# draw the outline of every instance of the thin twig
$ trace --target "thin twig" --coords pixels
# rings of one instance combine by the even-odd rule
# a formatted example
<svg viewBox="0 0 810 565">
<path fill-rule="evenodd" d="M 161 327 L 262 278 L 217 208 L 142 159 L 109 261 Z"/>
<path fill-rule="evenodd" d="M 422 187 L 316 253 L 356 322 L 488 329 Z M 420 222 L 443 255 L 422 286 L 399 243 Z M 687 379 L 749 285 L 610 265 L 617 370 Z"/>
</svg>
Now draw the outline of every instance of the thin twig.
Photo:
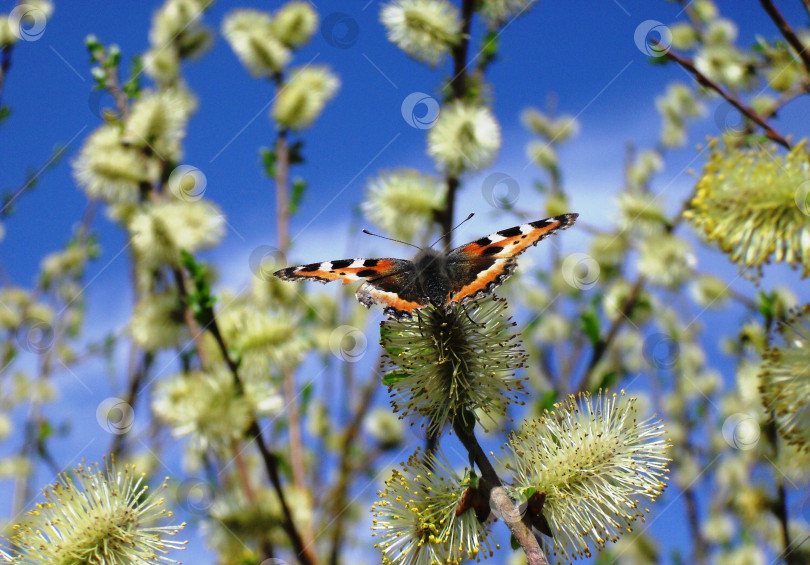
<svg viewBox="0 0 810 565">
<path fill-rule="evenodd" d="M 140 366 L 129 372 L 129 383 L 127 391 L 127 395 L 123 399 L 130 409 L 134 411 L 137 398 L 143 382 L 151 367 L 154 357 L 152 353 L 146 352 L 141 359 Z M 130 430 L 130 426 L 127 426 L 117 432 L 114 436 L 109 452 L 114 458 L 119 458 L 123 450 L 124 445 L 124 441 Z M 137 348 L 133 342 L 130 355 L 137 355 Z"/>
<path fill-rule="evenodd" d="M 548 565 L 547 559 L 530 527 L 522 517 L 503 487 L 501 480 L 479 443 L 472 430 L 467 430 L 461 422 L 456 421 L 453 427 L 456 434 L 478 467 L 482 477 L 482 483 L 490 489 L 488 497 L 493 508 L 497 510 L 499 518 L 503 520 L 527 556 L 527 565 Z"/>
<path fill-rule="evenodd" d="M 800 565 L 801 561 L 801 556 L 795 552 L 796 547 L 792 543 L 789 525 L 789 514 L 787 500 L 786 489 L 782 477 L 776 474 L 775 478 L 777 485 L 777 497 L 773 504 L 773 511 L 779 523 L 782 536 L 782 543 L 784 548 L 783 557 L 786 565 Z M 775 461 L 778 457 L 779 443 L 779 439 L 773 415 L 771 413 L 771 417 L 766 426 L 765 432 L 769 441 L 773 447 Z"/>
<path fill-rule="evenodd" d="M 458 43 L 453 46 L 451 51 L 453 59 L 453 75 L 450 80 L 451 95 L 454 100 L 461 100 L 466 96 L 468 83 L 467 77 L 468 57 L 471 24 L 475 8 L 475 0 L 464 0 L 461 9 L 461 26 Z M 456 193 L 461 183 L 456 175 L 447 175 L 445 180 L 447 187 L 447 191 L 444 208 L 437 214 L 440 231 L 443 236 L 443 247 L 446 253 L 452 249 L 452 231 L 455 212 Z"/>
<path fill-rule="evenodd" d="M 259 450 L 269 478 L 279 500 L 283 516 L 282 527 L 288 535 L 298 559 L 305 565 L 314 565 L 316 560 L 297 529 L 284 491 L 279 472 L 280 461 L 276 455 L 269 450 L 258 422 L 254 417 L 249 426 L 247 433 L 256 443 Z M 239 373 L 238 363 L 231 357 L 230 351 L 224 339 L 213 312 L 211 312 L 210 323 L 203 329 L 209 331 L 214 338 L 234 380 L 238 394 L 244 394 L 244 383 Z M 181 275 L 176 281 L 178 288 L 178 292 L 181 297 L 188 296 L 184 279 Z"/>
<path fill-rule="evenodd" d="M 338 478 L 335 486 L 328 499 L 331 503 L 333 511 L 334 519 L 329 526 L 331 533 L 331 547 L 329 561 L 330 565 L 337 565 L 340 561 L 340 556 L 342 545 L 345 541 L 344 537 L 347 500 L 347 495 L 355 467 L 354 448 L 361 424 L 371 405 L 375 393 L 379 387 L 378 373 L 374 370 L 362 389 L 359 402 L 349 423 L 344 430 L 340 442 L 340 460 L 338 464 Z M 367 460 L 364 456 L 361 463 L 365 466 Z"/>
<path fill-rule="evenodd" d="M 808 72 L 810 72 L 810 56 L 802 42 L 798 37 L 788 22 L 786 21 L 781 13 L 771 0 L 759 0 L 763 8 L 775 24 L 787 42 L 796 52 L 801 59 Z"/>
<path fill-rule="evenodd" d="M 282 127 L 278 133 L 275 145 L 275 167 L 277 242 L 281 261 L 286 262 L 290 246 L 289 224 L 290 220 L 290 189 L 289 182 L 290 152 L 287 128 Z M 290 459 L 293 485 L 299 488 L 304 488 L 306 484 L 306 469 L 304 461 L 303 436 L 301 426 L 301 417 L 294 372 L 285 366 L 282 370 L 283 391 L 289 426 Z M 280 90 L 285 87 L 283 78 L 280 74 L 275 77 L 276 86 Z M 313 540 L 314 533 L 310 530 L 306 532 L 309 546 Z"/>
<path fill-rule="evenodd" d="M 609 349 L 619 332 L 624 323 L 628 320 L 636 306 L 641 295 L 642 290 L 646 280 L 643 276 L 640 276 L 623 302 L 620 309 L 608 330 L 604 338 L 601 338 L 594 346 L 592 356 L 582 381 L 580 385 L 579 392 L 583 392 L 587 391 L 591 380 L 592 373 Z"/>
<path fill-rule="evenodd" d="M 694 76 L 698 84 L 714 91 L 718 94 L 739 111 L 749 118 L 763 129 L 767 138 L 777 143 L 787 149 L 791 149 L 790 143 L 778 132 L 771 127 L 764 118 L 757 113 L 754 109 L 748 106 L 732 94 L 723 89 L 721 86 L 697 69 L 691 60 L 678 54 L 667 48 L 654 39 L 650 39 L 652 44 L 664 50 L 664 56 L 676 62 Z"/>
</svg>

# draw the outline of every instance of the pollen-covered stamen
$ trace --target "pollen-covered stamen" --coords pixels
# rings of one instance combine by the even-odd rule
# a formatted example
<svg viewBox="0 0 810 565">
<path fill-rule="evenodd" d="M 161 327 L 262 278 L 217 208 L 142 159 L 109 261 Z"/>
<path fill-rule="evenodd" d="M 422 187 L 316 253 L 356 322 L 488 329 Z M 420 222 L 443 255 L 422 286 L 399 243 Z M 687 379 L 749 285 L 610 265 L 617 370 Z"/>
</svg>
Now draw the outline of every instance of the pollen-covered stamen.
<svg viewBox="0 0 810 565">
<path fill-rule="evenodd" d="M 384 490 L 378 493 L 380 498 L 372 507 L 374 535 L 381 541 L 374 545 L 382 551 L 382 564 L 427 565 L 435 563 L 458 564 L 464 561 L 492 555 L 492 547 L 488 538 L 487 528 L 467 506 L 462 512 L 457 511 L 473 498 L 469 494 L 477 481 L 473 474 L 458 475 L 441 451 L 427 454 L 418 449 L 399 470 L 394 470 L 390 479 L 386 481 Z"/>
<path fill-rule="evenodd" d="M 634 398 L 600 393 L 594 398 L 587 394 L 570 397 L 540 418 L 526 421 L 519 430 L 511 434 L 502 463 L 514 473 L 510 495 L 517 500 L 528 500 L 530 509 L 539 505 L 528 494 L 546 493 L 541 510 L 553 539 L 543 537 L 540 541 L 558 557 L 558 563 L 566 563 L 573 559 L 591 555 L 591 548 L 603 548 L 608 541 L 617 541 L 622 534 L 632 530 L 632 523 L 649 511 L 639 504 L 645 499 L 653 501 L 666 487 L 669 459 L 665 456 L 669 445 L 663 437 L 663 426 L 657 418 L 638 421 Z"/>
<path fill-rule="evenodd" d="M 806 452 L 810 451 L 810 373 L 808 373 L 808 360 L 810 360 L 810 306 L 806 306 L 792 315 L 779 330 L 784 345 L 769 348 L 764 354 L 759 376 L 763 404 L 766 410 L 774 415 L 779 433 L 789 443 Z"/>
<path fill-rule="evenodd" d="M 60 475 L 57 482 L 44 490 L 45 503 L 40 503 L 21 524 L 16 525 L 13 540 L 18 552 L 16 563 L 25 564 L 62 563 L 141 563 L 145 565 L 176 564 L 180 562 L 167 557 L 170 551 L 184 549 L 186 542 L 167 539 L 183 528 L 184 524 L 159 526 L 153 524 L 171 517 L 172 513 L 165 508 L 165 496 L 160 491 L 167 488 L 167 482 L 151 493 L 143 475 L 136 473 L 133 467 L 127 466 L 120 470 L 113 464 L 105 469 L 80 465 L 73 473 Z"/>
<path fill-rule="evenodd" d="M 384 380 L 392 394 L 393 407 L 405 417 L 425 418 L 421 425 L 436 434 L 462 414 L 473 413 L 480 422 L 484 415 L 492 421 L 506 415 L 509 404 L 518 402 L 523 391 L 522 380 L 514 374 L 524 364 L 526 357 L 516 333 L 512 333 L 513 322 L 505 315 L 506 303 L 503 299 L 493 298 L 481 303 L 469 302 L 465 307 L 454 305 L 447 309 L 429 306 L 422 309 L 417 319 L 384 322 L 381 327 L 381 341 L 387 355 L 390 371 Z"/>
</svg>

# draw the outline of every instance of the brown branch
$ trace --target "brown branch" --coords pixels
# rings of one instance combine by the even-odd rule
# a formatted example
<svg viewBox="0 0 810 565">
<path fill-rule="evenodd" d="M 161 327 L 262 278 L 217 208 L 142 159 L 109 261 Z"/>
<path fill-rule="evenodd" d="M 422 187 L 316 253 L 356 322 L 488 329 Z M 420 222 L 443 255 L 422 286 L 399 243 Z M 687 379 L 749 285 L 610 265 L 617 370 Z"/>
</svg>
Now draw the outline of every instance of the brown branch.
<svg viewBox="0 0 810 565">
<path fill-rule="evenodd" d="M 137 398 L 143 382 L 151 367 L 154 357 L 152 353 L 146 351 L 141 360 L 140 367 L 128 372 L 130 376 L 127 394 L 123 400 L 134 411 Z M 129 431 L 129 427 L 120 430 L 114 437 L 109 452 L 114 458 L 120 458 L 124 446 L 124 442 Z M 131 351 L 131 355 L 136 355 L 136 347 L 133 342 Z"/>
<path fill-rule="evenodd" d="M 467 61 L 469 48 L 471 24 L 476 4 L 475 0 L 463 0 L 461 11 L 461 26 L 458 42 L 453 46 L 451 51 L 453 59 L 453 76 L 450 81 L 451 92 L 454 99 L 463 99 L 467 93 L 467 69 L 468 65 Z"/>
<path fill-rule="evenodd" d="M 788 22 L 786 21 L 781 13 L 771 0 L 759 0 L 763 8 L 775 24 L 787 42 L 796 52 L 801 59 L 808 72 L 810 72 L 810 54 L 800 40 Z"/>
<path fill-rule="evenodd" d="M 782 476 L 776 473 L 775 479 L 777 483 L 777 497 L 772 506 L 772 509 L 779 523 L 782 536 L 782 542 L 784 549 L 782 556 L 786 565 L 799 565 L 803 562 L 800 555 L 795 550 L 798 548 L 792 542 L 789 527 L 789 517 L 786 490 Z M 772 413 L 765 430 L 767 438 L 773 447 L 774 453 L 774 460 L 778 459 L 779 439 L 773 414 Z"/>
<path fill-rule="evenodd" d="M 350 422 L 344 430 L 340 442 L 340 460 L 338 464 L 338 479 L 334 488 L 328 499 L 331 503 L 333 511 L 334 519 L 329 525 L 331 532 L 331 547 L 329 561 L 330 565 L 337 565 L 340 561 L 341 548 L 344 541 L 345 520 L 347 501 L 347 495 L 355 465 L 352 449 L 364 417 L 367 413 L 375 394 L 379 387 L 378 375 L 375 370 L 361 391 L 360 400 Z M 362 462 L 365 466 L 367 459 L 363 458 Z"/>
<path fill-rule="evenodd" d="M 105 68 L 105 64 L 108 59 L 106 49 L 101 49 L 97 55 L 96 59 L 100 66 L 105 69 L 105 77 L 104 88 L 111 94 L 114 100 L 118 117 L 122 121 L 126 119 L 129 109 L 129 98 L 120 85 L 117 65 L 112 65 Z"/>
<path fill-rule="evenodd" d="M 497 510 L 499 516 L 507 526 L 527 556 L 527 565 L 548 565 L 547 559 L 530 527 L 520 513 L 506 492 L 498 475 L 479 443 L 472 430 L 467 430 L 461 422 L 456 421 L 453 427 L 454 431 L 465 448 L 478 467 L 482 477 L 482 486 L 489 489 L 488 497 L 493 508 Z"/>
<path fill-rule="evenodd" d="M 451 52 L 453 60 L 453 75 L 450 80 L 451 95 L 453 99 L 459 100 L 464 98 L 467 94 L 468 78 L 467 73 L 471 23 L 474 14 L 475 6 L 475 0 L 463 0 L 461 11 L 461 27 L 458 41 L 452 48 Z M 461 183 L 456 175 L 446 175 L 447 192 L 444 208 L 436 214 L 443 241 L 444 252 L 449 252 L 452 248 L 452 231 L 455 212 L 456 193 Z"/>
<path fill-rule="evenodd" d="M 276 141 L 275 154 L 276 169 L 275 169 L 276 199 L 277 242 L 278 248 L 281 253 L 281 259 L 284 263 L 290 246 L 289 235 L 289 212 L 290 208 L 289 185 L 289 158 L 288 131 L 285 127 L 279 133 Z"/>
<path fill-rule="evenodd" d="M 579 388 L 579 392 L 585 392 L 591 379 L 592 373 L 609 349 L 626 320 L 628 320 L 638 302 L 644 285 L 647 280 L 641 275 L 631 289 L 629 294 L 622 304 L 622 306 L 604 338 L 594 345 L 593 353 L 585 374 Z"/>
<path fill-rule="evenodd" d="M 699 513 L 696 492 L 691 486 L 683 487 L 683 493 L 687 515 L 687 523 L 692 541 L 693 546 L 692 551 L 692 562 L 696 565 L 705 565 L 708 554 L 708 544 L 701 530 Z M 691 451 L 691 445 L 687 445 L 686 449 Z"/>
<path fill-rule="evenodd" d="M 289 226 L 290 218 L 290 196 L 289 177 L 290 157 L 288 135 L 288 128 L 282 127 L 278 134 L 275 145 L 276 222 L 277 242 L 281 261 L 285 263 L 290 246 Z M 296 487 L 303 488 L 306 483 L 306 469 L 304 461 L 303 438 L 301 426 L 301 416 L 296 387 L 294 372 L 288 368 L 282 368 L 283 390 L 289 425 L 290 460 L 292 471 L 292 482 Z M 284 89 L 284 77 L 278 74 L 274 78 L 278 90 Z M 307 531 L 307 536 L 310 544 L 313 540 L 313 531 Z"/>
<path fill-rule="evenodd" d="M 278 498 L 283 514 L 282 527 L 289 537 L 294 550 L 299 561 L 305 565 L 314 565 L 317 561 L 298 531 L 295 524 L 289 504 L 284 493 L 279 471 L 280 462 L 277 456 L 273 453 L 268 448 L 255 415 L 249 426 L 247 433 L 256 443 L 265 466 L 266 471 Z M 239 372 L 238 364 L 231 356 L 213 312 L 210 311 L 210 324 L 200 330 L 207 330 L 212 334 L 223 358 L 232 375 L 238 394 L 244 394 L 244 384 Z M 188 294 L 182 273 L 175 267 L 174 272 L 179 295 L 184 298 L 186 306 Z M 194 326 L 188 326 L 193 334 L 199 326 L 194 319 Z M 199 352 L 202 348 L 201 342 L 197 342 Z M 187 306 L 184 310 L 191 311 Z"/>
<path fill-rule="evenodd" d="M 730 104 L 758 125 L 763 129 L 767 138 L 777 143 L 787 149 L 791 149 L 789 142 L 778 132 L 771 127 L 764 118 L 757 113 L 754 109 L 748 106 L 732 94 L 723 89 L 721 86 L 698 70 L 691 60 L 678 54 L 667 48 L 654 39 L 651 39 L 651 43 L 664 51 L 664 56 L 677 63 L 694 76 L 697 82 L 702 86 L 716 92 Z"/>
</svg>

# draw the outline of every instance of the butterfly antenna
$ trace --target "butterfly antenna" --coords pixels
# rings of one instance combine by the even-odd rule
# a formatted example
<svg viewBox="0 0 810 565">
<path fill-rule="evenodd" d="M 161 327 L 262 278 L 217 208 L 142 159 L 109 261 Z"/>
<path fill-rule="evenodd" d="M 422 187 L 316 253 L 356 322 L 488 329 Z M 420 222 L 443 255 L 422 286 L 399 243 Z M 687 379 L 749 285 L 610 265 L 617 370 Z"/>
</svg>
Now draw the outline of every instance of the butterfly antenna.
<svg viewBox="0 0 810 565">
<path fill-rule="evenodd" d="M 454 231 L 463 224 L 469 220 L 474 216 L 474 213 L 470 213 L 464 220 L 460 222 L 450 230 L 446 233 L 440 237 L 430 245 L 430 249 L 431 248 L 445 237 Z"/>
<path fill-rule="evenodd" d="M 360 230 L 365 234 L 396 242 L 413 247 L 421 250 L 421 248 L 413 244 L 407 242 L 392 238 L 373 233 L 365 229 Z"/>
</svg>

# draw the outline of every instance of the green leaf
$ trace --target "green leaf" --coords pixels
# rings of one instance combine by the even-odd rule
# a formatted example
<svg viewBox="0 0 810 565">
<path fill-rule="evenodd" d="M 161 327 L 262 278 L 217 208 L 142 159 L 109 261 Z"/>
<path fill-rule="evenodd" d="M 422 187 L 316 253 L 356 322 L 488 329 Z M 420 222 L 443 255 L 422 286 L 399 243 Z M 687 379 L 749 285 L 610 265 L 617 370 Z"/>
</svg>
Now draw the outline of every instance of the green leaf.
<svg viewBox="0 0 810 565">
<path fill-rule="evenodd" d="M 303 140 L 298 140 L 293 143 L 289 146 L 288 153 L 288 159 L 290 165 L 300 164 L 305 162 L 302 151 L 303 145 L 304 144 Z"/>
<path fill-rule="evenodd" d="M 48 420 L 45 420 L 40 423 L 38 431 L 38 443 L 44 443 L 47 439 L 53 435 L 53 428 Z"/>
<path fill-rule="evenodd" d="M 0 106 L 0 124 L 4 121 L 11 115 L 11 111 L 10 107 L 6 106 Z"/>
<path fill-rule="evenodd" d="M 303 179 L 297 178 L 293 180 L 292 186 L 292 190 L 289 207 L 289 214 L 295 214 L 298 210 L 301 202 L 307 185 Z"/>
<path fill-rule="evenodd" d="M 214 315 L 213 309 L 216 299 L 211 292 L 207 269 L 203 263 L 198 263 L 190 252 L 181 248 L 181 261 L 183 265 L 188 271 L 191 276 L 193 288 L 188 291 L 188 306 L 192 311 L 196 319 L 202 326 L 207 327 L 213 320 Z"/>
<path fill-rule="evenodd" d="M 511 549 L 516 550 L 522 549 L 518 541 L 514 535 L 515 534 L 511 534 L 510 537 L 510 545 Z"/>
<path fill-rule="evenodd" d="M 603 374 L 599 382 L 595 386 L 591 388 L 590 392 L 594 394 L 601 390 L 605 390 L 611 388 L 618 380 L 618 373 L 614 371 L 610 371 L 604 374 Z"/>
<path fill-rule="evenodd" d="M 96 67 L 91 68 L 91 76 L 95 79 L 97 88 L 103 88 L 107 78 L 107 71 L 100 67 L 96 66 Z"/>
<path fill-rule="evenodd" d="M 276 174 L 276 160 L 277 158 L 275 150 L 265 147 L 260 148 L 260 153 L 265 174 L 270 178 L 275 178 Z"/>
<path fill-rule="evenodd" d="M 481 66 L 487 66 L 497 58 L 498 43 L 498 38 L 499 36 L 497 32 L 493 30 L 488 32 L 485 36 L 483 40 L 480 52 L 482 57 Z"/>
<path fill-rule="evenodd" d="M 142 75 L 143 67 L 142 58 L 139 56 L 134 56 L 132 62 L 129 79 L 123 84 L 123 90 L 127 95 L 128 97 L 133 98 L 137 97 L 140 91 L 140 76 Z"/>
<path fill-rule="evenodd" d="M 119 65 L 121 56 L 121 51 L 119 46 L 115 44 L 112 44 L 107 51 L 107 57 L 103 64 L 108 68 L 116 67 Z"/>
<path fill-rule="evenodd" d="M 92 63 L 98 62 L 104 53 L 104 48 L 96 36 L 91 34 L 85 38 L 85 45 L 90 55 Z"/>
<path fill-rule="evenodd" d="M 386 386 L 390 386 L 394 384 L 400 380 L 410 377 L 410 373 L 405 371 L 395 370 L 385 374 L 382 378 L 382 384 Z"/>
<path fill-rule="evenodd" d="M 589 339 L 592 345 L 594 346 L 600 342 L 600 322 L 595 307 L 591 306 L 590 308 L 581 314 L 582 331 Z"/>
<path fill-rule="evenodd" d="M 541 397 L 538 401 L 538 407 L 541 411 L 546 410 L 552 410 L 557 400 L 557 392 L 553 388 L 542 393 Z"/>
<path fill-rule="evenodd" d="M 300 405 L 302 413 L 306 413 L 313 394 L 313 386 L 311 382 L 306 384 L 302 387 L 301 394 L 301 401 Z"/>
<path fill-rule="evenodd" d="M 776 293 L 767 293 L 763 291 L 760 291 L 757 296 L 757 307 L 766 322 L 773 320 L 775 316 L 775 309 L 777 297 Z"/>
</svg>

